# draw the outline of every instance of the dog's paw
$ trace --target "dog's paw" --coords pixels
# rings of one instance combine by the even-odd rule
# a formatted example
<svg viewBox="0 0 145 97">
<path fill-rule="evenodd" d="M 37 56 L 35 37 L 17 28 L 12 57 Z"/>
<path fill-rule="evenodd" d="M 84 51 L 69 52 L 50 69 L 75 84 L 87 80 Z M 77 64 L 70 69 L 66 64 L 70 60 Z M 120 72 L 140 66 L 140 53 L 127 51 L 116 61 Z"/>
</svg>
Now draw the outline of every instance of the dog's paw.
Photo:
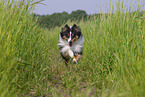
<svg viewBox="0 0 145 97">
<path fill-rule="evenodd" d="M 77 64 L 77 61 L 74 57 L 72 62 L 76 64 Z"/>
</svg>

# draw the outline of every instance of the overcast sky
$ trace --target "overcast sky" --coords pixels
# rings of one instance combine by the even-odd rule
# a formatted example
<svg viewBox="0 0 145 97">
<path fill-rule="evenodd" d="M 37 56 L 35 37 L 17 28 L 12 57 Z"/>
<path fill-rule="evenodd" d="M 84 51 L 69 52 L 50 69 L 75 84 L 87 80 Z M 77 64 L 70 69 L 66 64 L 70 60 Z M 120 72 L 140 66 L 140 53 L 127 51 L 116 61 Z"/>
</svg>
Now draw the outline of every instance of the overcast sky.
<svg viewBox="0 0 145 97">
<path fill-rule="evenodd" d="M 106 12 L 109 7 L 110 3 L 110 0 L 46 0 L 41 3 L 45 4 L 46 5 L 39 4 L 38 3 L 35 7 L 34 13 L 42 15 L 57 13 L 61 13 L 61 12 L 65 11 L 69 13 L 71 13 L 71 12 L 79 9 L 81 10 L 85 10 L 87 13 L 88 14 L 100 13 L 102 9 L 103 10 Z M 125 5 L 127 6 L 131 6 L 132 8 L 132 10 L 134 10 L 137 3 L 137 0 L 124 0 L 124 7 Z M 145 10 L 145 6 L 142 5 L 145 4 L 145 0 L 140 0 L 140 6 L 141 4 L 144 8 L 141 9 L 144 10 Z M 111 0 L 111 5 L 114 6 L 115 6 L 118 0 Z"/>
</svg>

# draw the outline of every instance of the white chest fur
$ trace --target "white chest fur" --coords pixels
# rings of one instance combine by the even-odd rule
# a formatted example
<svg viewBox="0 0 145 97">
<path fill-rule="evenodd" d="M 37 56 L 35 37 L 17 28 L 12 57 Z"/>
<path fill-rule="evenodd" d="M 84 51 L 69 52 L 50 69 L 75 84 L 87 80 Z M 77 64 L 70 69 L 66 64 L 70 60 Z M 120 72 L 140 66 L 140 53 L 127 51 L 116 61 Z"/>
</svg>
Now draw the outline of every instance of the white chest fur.
<svg viewBox="0 0 145 97">
<path fill-rule="evenodd" d="M 82 37 L 80 37 L 77 41 L 73 43 L 72 47 L 69 46 L 68 42 L 62 39 L 60 35 L 59 36 L 59 41 L 58 45 L 62 47 L 62 49 L 60 50 L 63 54 L 67 54 L 71 57 L 73 58 L 74 56 L 74 52 L 81 52 L 81 51 L 83 47 L 84 38 Z"/>
</svg>

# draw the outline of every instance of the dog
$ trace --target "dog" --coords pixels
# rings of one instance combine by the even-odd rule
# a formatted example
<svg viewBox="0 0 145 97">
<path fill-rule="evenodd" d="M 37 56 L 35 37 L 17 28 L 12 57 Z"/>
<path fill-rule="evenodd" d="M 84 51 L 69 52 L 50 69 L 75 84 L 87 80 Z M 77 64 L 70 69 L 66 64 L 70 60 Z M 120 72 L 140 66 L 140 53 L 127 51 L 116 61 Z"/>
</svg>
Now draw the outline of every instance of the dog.
<svg viewBox="0 0 145 97">
<path fill-rule="evenodd" d="M 83 48 L 84 38 L 81 32 L 81 29 L 75 24 L 72 26 L 68 26 L 67 23 L 64 27 L 63 26 L 59 35 L 59 43 L 58 43 L 62 58 L 65 60 L 65 64 L 67 65 L 70 59 L 71 58 L 72 58 L 72 62 L 75 63 L 79 62 L 78 61 L 81 57 L 83 53 L 82 52 Z"/>
</svg>

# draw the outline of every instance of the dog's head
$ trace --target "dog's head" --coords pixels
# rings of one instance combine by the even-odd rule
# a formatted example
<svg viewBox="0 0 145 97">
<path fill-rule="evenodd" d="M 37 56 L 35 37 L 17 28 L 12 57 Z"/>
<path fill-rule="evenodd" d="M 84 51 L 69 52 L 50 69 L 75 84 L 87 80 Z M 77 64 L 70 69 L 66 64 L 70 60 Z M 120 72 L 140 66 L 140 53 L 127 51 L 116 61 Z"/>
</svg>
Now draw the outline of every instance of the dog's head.
<svg viewBox="0 0 145 97">
<path fill-rule="evenodd" d="M 69 26 L 66 24 L 62 29 L 60 33 L 61 36 L 63 40 L 67 41 L 70 47 L 72 46 L 74 42 L 75 42 L 80 38 L 82 34 L 81 35 L 81 30 L 75 23 L 73 26 Z"/>
</svg>

